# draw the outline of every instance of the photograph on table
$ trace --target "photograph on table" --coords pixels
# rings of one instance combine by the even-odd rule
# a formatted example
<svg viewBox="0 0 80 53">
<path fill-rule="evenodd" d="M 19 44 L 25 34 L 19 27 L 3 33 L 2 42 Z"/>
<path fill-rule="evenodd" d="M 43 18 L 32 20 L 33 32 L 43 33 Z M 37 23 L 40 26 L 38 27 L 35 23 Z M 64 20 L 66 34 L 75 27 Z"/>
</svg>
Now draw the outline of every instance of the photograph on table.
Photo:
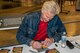
<svg viewBox="0 0 80 53">
<path fill-rule="evenodd" d="M 47 50 L 46 49 L 45 53 L 61 53 L 55 48 Z"/>
<path fill-rule="evenodd" d="M 13 47 L 12 52 L 13 53 L 22 53 L 23 47 Z"/>
<path fill-rule="evenodd" d="M 8 49 L 2 49 L 1 48 L 0 53 L 9 53 L 10 50 Z"/>
</svg>

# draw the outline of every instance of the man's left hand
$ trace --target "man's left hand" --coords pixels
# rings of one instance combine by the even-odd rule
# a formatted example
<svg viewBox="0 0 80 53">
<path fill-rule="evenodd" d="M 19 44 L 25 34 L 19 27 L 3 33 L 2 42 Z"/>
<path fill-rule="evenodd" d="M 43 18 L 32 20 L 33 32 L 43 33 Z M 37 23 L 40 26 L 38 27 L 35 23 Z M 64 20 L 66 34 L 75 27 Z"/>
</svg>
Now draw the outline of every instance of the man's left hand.
<svg viewBox="0 0 80 53">
<path fill-rule="evenodd" d="M 41 42 L 43 46 L 43 48 L 46 48 L 51 45 L 54 41 L 54 39 L 52 38 L 46 38 L 45 40 Z"/>
</svg>

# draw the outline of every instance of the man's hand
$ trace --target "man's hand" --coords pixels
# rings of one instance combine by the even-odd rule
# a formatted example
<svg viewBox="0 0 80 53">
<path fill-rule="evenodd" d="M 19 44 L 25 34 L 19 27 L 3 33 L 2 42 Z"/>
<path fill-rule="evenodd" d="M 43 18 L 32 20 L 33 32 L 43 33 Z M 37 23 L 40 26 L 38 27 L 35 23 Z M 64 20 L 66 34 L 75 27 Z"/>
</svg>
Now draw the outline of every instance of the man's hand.
<svg viewBox="0 0 80 53">
<path fill-rule="evenodd" d="M 54 39 L 52 38 L 46 38 L 45 40 L 41 42 L 43 47 L 43 48 L 47 48 L 49 46 L 54 42 Z"/>
<path fill-rule="evenodd" d="M 42 44 L 39 42 L 38 41 L 34 41 L 32 44 L 32 46 L 34 49 L 38 49 L 42 48 Z"/>
</svg>

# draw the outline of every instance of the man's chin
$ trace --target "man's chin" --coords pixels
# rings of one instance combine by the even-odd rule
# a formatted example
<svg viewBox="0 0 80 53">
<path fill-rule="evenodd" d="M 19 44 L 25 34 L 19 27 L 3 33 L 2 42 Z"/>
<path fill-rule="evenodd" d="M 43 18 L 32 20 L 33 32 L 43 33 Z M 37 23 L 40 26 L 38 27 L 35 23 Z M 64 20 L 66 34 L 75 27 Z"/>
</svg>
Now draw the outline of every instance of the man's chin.
<svg viewBox="0 0 80 53">
<path fill-rule="evenodd" d="M 49 22 L 49 20 L 45 20 L 44 22 Z"/>
</svg>

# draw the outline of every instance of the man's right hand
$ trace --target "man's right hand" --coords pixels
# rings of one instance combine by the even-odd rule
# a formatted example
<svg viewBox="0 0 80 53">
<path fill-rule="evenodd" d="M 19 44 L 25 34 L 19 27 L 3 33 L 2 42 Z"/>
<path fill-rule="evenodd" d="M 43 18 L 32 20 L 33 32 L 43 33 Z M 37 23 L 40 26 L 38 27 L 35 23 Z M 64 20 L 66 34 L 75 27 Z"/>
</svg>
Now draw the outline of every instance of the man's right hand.
<svg viewBox="0 0 80 53">
<path fill-rule="evenodd" d="M 32 46 L 34 49 L 38 49 L 42 48 L 42 44 L 39 42 L 38 41 L 34 41 L 32 44 Z"/>
</svg>

